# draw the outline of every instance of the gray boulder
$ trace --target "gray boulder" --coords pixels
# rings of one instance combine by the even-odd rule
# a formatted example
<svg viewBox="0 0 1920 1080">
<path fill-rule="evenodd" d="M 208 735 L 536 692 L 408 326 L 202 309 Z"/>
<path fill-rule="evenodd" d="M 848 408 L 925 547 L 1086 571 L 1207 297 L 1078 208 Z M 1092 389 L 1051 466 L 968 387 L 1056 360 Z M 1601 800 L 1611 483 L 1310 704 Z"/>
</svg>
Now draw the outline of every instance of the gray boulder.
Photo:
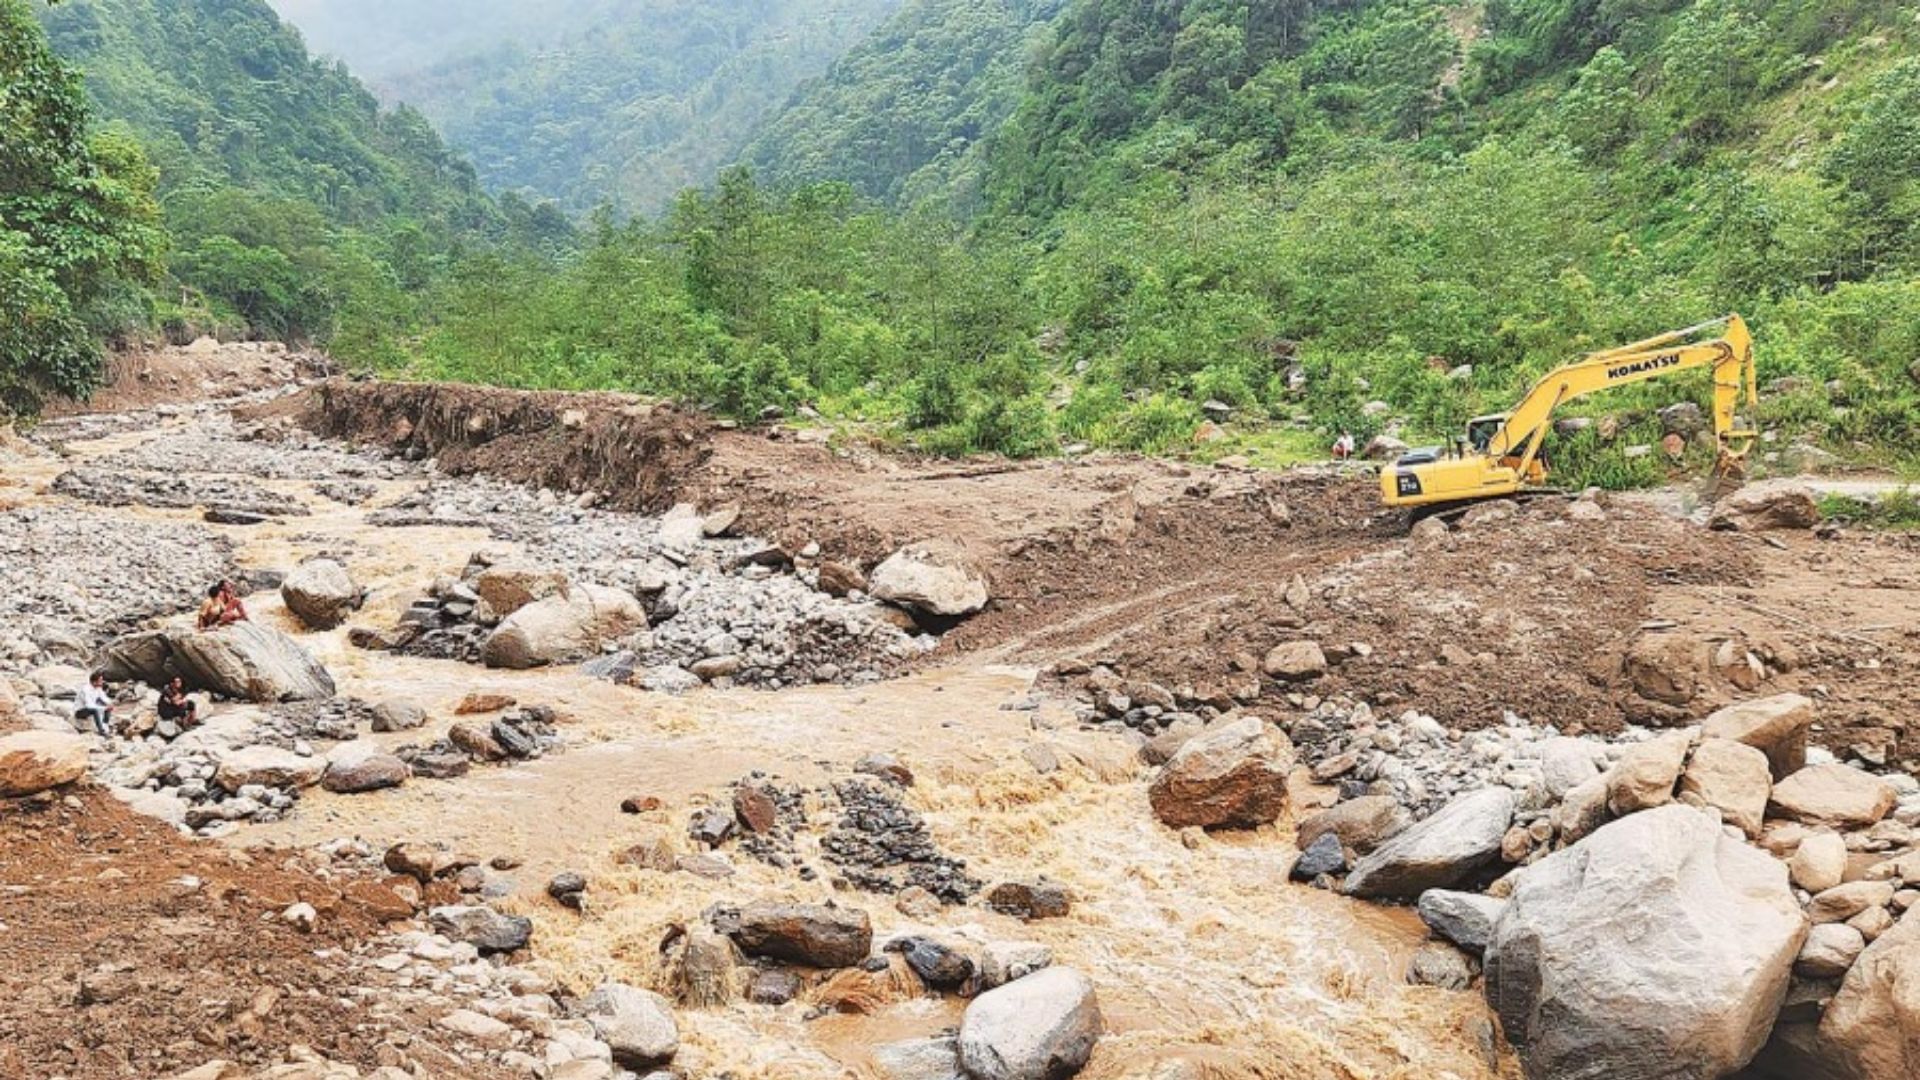
<svg viewBox="0 0 1920 1080">
<path fill-rule="evenodd" d="M 582 584 L 525 605 L 500 623 L 482 644 L 482 658 L 487 667 L 521 669 L 580 660 L 598 654 L 605 643 L 647 626 L 647 617 L 638 599 L 621 589 Z"/>
<path fill-rule="evenodd" d="M 1451 888 L 1473 879 L 1499 860 L 1501 844 L 1515 810 L 1515 795 L 1509 788 L 1487 788 L 1455 799 L 1434 814 L 1406 828 L 1358 861 L 1342 887 L 1348 895 L 1373 898 L 1413 898 L 1433 888 Z"/>
<path fill-rule="evenodd" d="M 667 1001 L 657 993 L 616 982 L 609 982 L 601 985 L 580 1002 L 578 1011 L 592 1026 L 597 1037 L 609 1046 L 615 1063 L 630 1069 L 646 1069 L 669 1062 L 679 1050 L 677 1026 Z"/>
<path fill-rule="evenodd" d="M 937 616 L 953 617 L 974 614 L 985 606 L 990 596 L 986 580 L 957 544 L 941 540 L 931 540 L 904 546 L 877 566 L 869 577 L 869 591 L 875 598 Z"/>
<path fill-rule="evenodd" d="M 970 1004 L 962 1018 L 959 1035 L 960 1060 L 965 1073 L 976 1080 L 1066 1080 L 1084 1068 L 1105 1027 L 1093 985 L 1084 975 L 1070 968 L 1053 966 L 980 995 Z"/>
<path fill-rule="evenodd" d="M 1286 808 L 1287 776 L 1294 763 L 1292 748 L 1286 737 L 1255 716 L 1215 726 L 1186 742 L 1157 776 L 1149 789 L 1149 802 L 1157 818 L 1170 827 L 1255 827 L 1275 821 Z"/>
<path fill-rule="evenodd" d="M 1530 1077 L 1605 1077 L 1614 1080 L 1714 1080 L 1742 1069 L 1765 1043 L 1788 988 L 1791 968 L 1808 928 L 1790 890 L 1784 866 L 1751 846 L 1728 837 L 1712 814 L 1676 803 L 1615 821 L 1521 872 L 1486 952 L 1486 993 Z"/>
<path fill-rule="evenodd" d="M 427 718 L 426 710 L 417 703 L 402 699 L 387 699 L 373 706 L 371 718 L 371 730 L 378 733 L 387 733 L 414 730 L 424 725 Z"/>
<path fill-rule="evenodd" d="M 330 674 L 308 651 L 288 635 L 251 621 L 203 632 L 181 627 L 140 633 L 118 639 L 104 650 L 101 666 L 110 681 L 138 681 L 157 687 L 179 676 L 190 691 L 211 692 L 226 697 L 263 704 L 332 698 L 336 687 Z"/>
<path fill-rule="evenodd" d="M 1495 923 L 1506 906 L 1506 901 L 1487 895 L 1432 888 L 1419 896 L 1417 910 L 1422 921 L 1436 934 L 1476 955 L 1482 954 L 1490 941 Z"/>
<path fill-rule="evenodd" d="M 482 955 L 513 952 L 528 945 L 533 929 L 531 920 L 525 917 L 505 915 L 485 906 L 450 905 L 431 909 L 428 920 L 434 930 L 452 939 L 474 945 Z"/>
<path fill-rule="evenodd" d="M 355 741 L 343 744 L 329 753 L 327 763 L 321 778 L 321 786 L 331 792 L 347 794 L 362 793 L 399 786 L 411 777 L 411 770 L 405 761 L 368 741 Z"/>
<path fill-rule="evenodd" d="M 213 777 L 214 783 L 229 793 L 238 792 L 242 787 L 254 785 L 273 787 L 305 787 L 319 782 L 326 762 L 316 757 L 306 757 L 268 745 L 254 745 L 229 752 L 221 758 Z"/>
<path fill-rule="evenodd" d="M 308 628 L 316 630 L 332 629 L 344 622 L 350 613 L 361 606 L 364 594 L 342 564 L 330 559 L 314 559 L 300 565 L 287 575 L 280 587 L 281 596 L 288 609 Z"/>
</svg>

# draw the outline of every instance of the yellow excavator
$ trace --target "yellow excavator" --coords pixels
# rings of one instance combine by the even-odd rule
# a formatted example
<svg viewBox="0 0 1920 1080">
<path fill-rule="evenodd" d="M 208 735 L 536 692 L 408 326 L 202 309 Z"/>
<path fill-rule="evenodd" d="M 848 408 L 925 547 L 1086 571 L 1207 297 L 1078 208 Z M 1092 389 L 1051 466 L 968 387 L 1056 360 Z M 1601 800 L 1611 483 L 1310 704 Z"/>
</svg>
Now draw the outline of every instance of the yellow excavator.
<svg viewBox="0 0 1920 1080">
<path fill-rule="evenodd" d="M 1751 336 L 1743 319 L 1737 314 L 1585 356 L 1561 367 L 1539 380 L 1510 413 L 1476 417 L 1468 422 L 1465 436 L 1450 451 L 1439 447 L 1411 450 L 1381 471 L 1382 497 L 1388 508 L 1410 508 L 1416 517 L 1453 513 L 1479 501 L 1539 492 L 1549 473 L 1541 451 L 1556 409 L 1573 399 L 1599 391 L 1704 367 L 1712 368 L 1713 392 L 1712 425 L 1720 451 L 1716 473 L 1722 480 L 1738 478 L 1758 432 L 1738 426 L 1736 412 L 1743 397 L 1750 409 L 1757 406 L 1757 381 Z M 1703 339 L 1707 331 L 1723 328 L 1716 338 Z"/>
</svg>

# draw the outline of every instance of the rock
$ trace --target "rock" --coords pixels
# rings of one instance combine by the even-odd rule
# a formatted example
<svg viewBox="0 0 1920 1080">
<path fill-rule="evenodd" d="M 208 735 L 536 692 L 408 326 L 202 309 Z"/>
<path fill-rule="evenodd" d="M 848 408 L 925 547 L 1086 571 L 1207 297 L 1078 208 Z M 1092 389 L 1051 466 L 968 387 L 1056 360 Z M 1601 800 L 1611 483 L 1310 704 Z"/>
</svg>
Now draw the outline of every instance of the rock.
<svg viewBox="0 0 1920 1080">
<path fill-rule="evenodd" d="M 817 573 L 817 586 L 820 591 L 836 597 L 845 597 L 853 592 L 868 592 L 868 582 L 865 576 L 855 567 L 839 562 L 827 561 L 820 564 Z"/>
<path fill-rule="evenodd" d="M 372 710 L 370 729 L 377 733 L 389 733 L 413 730 L 423 726 L 427 718 L 425 709 L 414 702 L 402 699 L 389 699 L 376 704 Z"/>
<path fill-rule="evenodd" d="M 716 807 L 708 807 L 696 812 L 689 825 L 689 837 L 709 848 L 718 847 L 733 835 L 735 828 L 735 818 L 727 812 Z"/>
<path fill-rule="evenodd" d="M 257 785 L 268 787 L 307 787 L 319 782 L 325 767 L 324 759 L 303 756 L 267 745 L 255 745 L 228 752 L 220 761 L 213 777 L 215 783 L 229 793 L 237 793 L 242 786 Z"/>
<path fill-rule="evenodd" d="M 940 991 L 948 991 L 958 989 L 975 975 L 975 965 L 966 955 L 944 944 L 926 938 L 914 937 L 900 943 L 900 949 L 908 966 L 930 988 Z"/>
<path fill-rule="evenodd" d="M 1658 414 L 1662 427 L 1663 434 L 1676 434 L 1687 440 L 1706 428 L 1706 423 L 1700 406 L 1693 402 L 1679 402 L 1660 409 Z"/>
<path fill-rule="evenodd" d="M 1092 982 L 1072 968 L 1051 967 L 979 995 L 962 1016 L 958 1042 L 962 1068 L 974 1080 L 1066 1080 L 1084 1068 L 1103 1032 L 1103 1020 Z"/>
<path fill-rule="evenodd" d="M 1360 855 L 1368 854 L 1386 840 L 1406 827 L 1411 820 L 1405 808 L 1391 795 L 1367 795 L 1343 801 L 1306 819 L 1298 826 L 1296 843 L 1304 850 L 1317 842 L 1322 835 L 1329 833 L 1336 835 L 1342 845 Z"/>
<path fill-rule="evenodd" d="M 1708 739 L 1728 739 L 1760 750 L 1767 755 L 1774 780 L 1780 780 L 1806 765 L 1807 736 L 1814 716 L 1812 700 L 1798 694 L 1783 694 L 1734 704 L 1714 712 L 1703 721 L 1702 735 Z"/>
<path fill-rule="evenodd" d="M 117 640 L 104 650 L 102 666 L 111 681 L 139 681 L 158 687 L 177 675 L 189 689 L 262 704 L 331 698 L 336 691 L 332 676 L 308 651 L 287 635 L 249 620 L 206 632 L 177 628 L 135 634 Z"/>
<path fill-rule="evenodd" d="M 1422 921 L 1436 934 L 1477 956 L 1484 952 L 1491 938 L 1495 923 L 1507 905 L 1507 901 L 1479 894 L 1431 888 L 1420 895 L 1417 910 Z"/>
<path fill-rule="evenodd" d="M 1872 907 L 1882 907 L 1890 902 L 1895 889 L 1890 881 L 1853 881 L 1840 884 L 1814 895 L 1806 912 L 1814 924 L 1843 922 Z"/>
<path fill-rule="evenodd" d="M 509 752 L 494 738 L 492 725 L 484 722 L 463 721 L 451 725 L 446 734 L 447 741 L 474 760 L 491 762 L 505 760 Z"/>
<path fill-rule="evenodd" d="M 603 644 L 647 626 L 647 616 L 638 599 L 623 590 L 583 583 L 572 587 L 566 593 L 534 601 L 505 618 L 483 642 L 480 656 L 487 667 L 521 669 L 579 660 L 599 652 Z"/>
<path fill-rule="evenodd" d="M 1509 788 L 1489 788 L 1456 798 L 1431 816 L 1404 829 L 1358 862 L 1342 887 L 1348 895 L 1372 898 L 1412 898 L 1431 888 L 1451 888 L 1473 879 L 1498 863 L 1501 843 L 1514 814 L 1515 795 Z"/>
<path fill-rule="evenodd" d="M 1290 878 L 1299 881 L 1312 881 L 1323 875 L 1333 875 L 1343 873 L 1348 868 L 1345 852 L 1337 835 L 1330 832 L 1320 835 L 1302 851 L 1290 872 Z"/>
<path fill-rule="evenodd" d="M 330 752 L 320 785 L 328 791 L 347 794 L 362 793 L 400 786 L 411 776 L 411 770 L 405 761 L 382 750 L 377 744 L 365 741 L 357 741 L 341 745 Z"/>
<path fill-rule="evenodd" d="M 987 583 L 962 550 L 950 541 L 930 540 L 902 547 L 875 568 L 869 579 L 869 591 L 875 598 L 932 615 L 954 617 L 972 614 L 982 609 L 990 598 Z"/>
<path fill-rule="evenodd" d="M 454 710 L 456 716 L 476 715 L 502 711 L 512 708 L 517 704 L 517 700 L 511 696 L 494 693 L 472 692 L 464 696 Z"/>
<path fill-rule="evenodd" d="M 772 831 L 778 823 L 778 809 L 772 797 L 764 787 L 752 784 L 742 784 L 735 792 L 733 802 L 734 815 L 741 827 L 754 834 L 764 834 Z"/>
<path fill-rule="evenodd" d="M 546 889 L 548 895 L 564 906 L 579 911 L 584 905 L 584 893 L 587 887 L 587 880 L 580 872 L 566 871 L 554 876 L 549 882 Z"/>
<path fill-rule="evenodd" d="M 307 627 L 314 630 L 329 630 L 342 624 L 350 613 L 361 606 L 363 594 L 344 566 L 333 559 L 311 559 L 294 569 L 281 583 L 280 592 L 286 607 Z"/>
<path fill-rule="evenodd" d="M 628 1069 L 646 1069 L 669 1062 L 678 1051 L 679 1043 L 676 1023 L 666 1000 L 656 993 L 616 982 L 602 984 L 580 1002 L 578 1013 L 590 1022 L 597 1037 L 609 1047 L 616 1063 Z"/>
<path fill-rule="evenodd" d="M 738 929 L 731 934 L 744 953 L 822 969 L 856 966 L 871 953 L 872 935 L 870 920 L 864 911 L 823 905 L 755 903 L 740 910 Z"/>
<path fill-rule="evenodd" d="M 981 949 L 980 975 L 983 989 L 992 989 L 1049 967 L 1052 963 L 1052 953 L 1046 945 L 1033 942 L 1012 942 L 998 941 L 989 943 Z"/>
<path fill-rule="evenodd" d="M 299 902 L 285 908 L 281 914 L 281 920 L 302 933 L 310 933 L 316 926 L 318 919 L 318 913 L 311 903 Z"/>
<path fill-rule="evenodd" d="M 952 1036 L 911 1040 L 881 1045 L 874 1048 L 872 1054 L 874 1064 L 878 1070 L 877 1080 L 966 1080 L 960 1069 L 957 1044 Z"/>
<path fill-rule="evenodd" d="M 747 992 L 747 999 L 754 1004 L 777 1006 L 786 1004 L 798 996 L 804 988 L 803 981 L 794 972 L 783 970 L 767 970 L 755 973 Z"/>
<path fill-rule="evenodd" d="M 1070 912 L 1071 900 L 1067 890 L 1057 883 L 1042 880 L 1034 883 L 1006 882 L 995 886 L 987 895 L 987 905 L 994 910 L 1026 920 L 1066 917 Z"/>
<path fill-rule="evenodd" d="M 1379 434 L 1371 438 L 1361 449 L 1360 456 L 1365 461 L 1388 461 L 1395 460 L 1408 451 L 1408 445 L 1400 439 L 1384 434 Z"/>
<path fill-rule="evenodd" d="M 1566 843 L 1576 842 L 1610 820 L 1612 816 L 1608 803 L 1609 779 L 1603 774 L 1582 783 L 1568 792 L 1560 806 L 1554 809 L 1552 816 L 1554 828 Z"/>
<path fill-rule="evenodd" d="M 1600 769 L 1596 763 L 1593 745 L 1582 740 L 1563 736 L 1556 736 L 1547 740 L 1542 750 L 1542 773 L 1549 795 L 1555 799 L 1561 799 L 1574 788 L 1600 774 Z"/>
<path fill-rule="evenodd" d="M 501 1050 L 511 1045 L 513 1030 L 508 1024 L 487 1015 L 468 1009 L 457 1009 L 435 1021 L 435 1026 L 488 1049 Z"/>
<path fill-rule="evenodd" d="M 1279 643 L 1267 652 L 1261 663 L 1261 669 L 1268 676 L 1284 682 L 1298 682 L 1310 680 L 1324 673 L 1328 667 L 1328 660 L 1317 642 L 1301 640 Z"/>
<path fill-rule="evenodd" d="M 1812 926 L 1794 964 L 1794 973 L 1807 978 L 1836 979 L 1843 977 L 1867 945 L 1867 941 L 1860 931 L 1843 923 L 1829 923 Z"/>
<path fill-rule="evenodd" d="M 1429 941 L 1417 948 L 1410 961 L 1406 979 L 1409 984 L 1431 986 L 1449 990 L 1467 990 L 1471 985 L 1476 973 L 1471 959 L 1460 950 L 1446 943 Z"/>
<path fill-rule="evenodd" d="M 1807 837 L 1801 841 L 1788 863 L 1792 883 L 1810 894 L 1823 892 L 1840 884 L 1846 871 L 1848 855 L 1844 838 L 1834 832 L 1820 832 Z"/>
<path fill-rule="evenodd" d="M 552 597 L 565 595 L 569 590 L 569 578 L 558 569 L 511 561 L 493 565 L 482 571 L 472 582 L 473 591 L 499 619 L 505 619 L 529 604 Z"/>
<path fill-rule="evenodd" d="M 454 905 L 433 908 L 429 912 L 429 921 L 434 930 L 454 940 L 472 944 L 481 954 L 510 953 L 525 947 L 530 939 L 533 927 L 530 918 L 505 915 L 485 906 L 466 906 Z"/>
<path fill-rule="evenodd" d="M 1805 923 L 1789 889 L 1784 867 L 1753 847 L 1728 837 L 1711 815 L 1684 805 L 1667 805 L 1621 819 L 1518 873 L 1508 905 L 1496 922 L 1486 956 L 1486 992 L 1528 1076 L 1605 1076 L 1612 1080 L 1724 1077 L 1744 1067 L 1764 1044 L 1787 991 L 1791 967 L 1804 939 Z"/>
<path fill-rule="evenodd" d="M 1241 720 L 1219 724 L 1188 741 L 1165 766 L 1149 787 L 1149 802 L 1158 820 L 1171 827 L 1255 827 L 1275 821 L 1285 809 L 1287 776 L 1294 763 L 1292 748 L 1284 736 L 1255 716 Z"/>
<path fill-rule="evenodd" d="M 1770 766 L 1766 755 L 1758 749 L 1726 739 L 1711 738 L 1702 742 L 1694 752 L 1680 783 L 1680 795 L 1683 801 L 1697 800 L 1701 804 L 1719 809 L 1725 821 L 1739 828 L 1753 839 L 1760 835 L 1771 786 Z"/>
<path fill-rule="evenodd" d="M 875 776 L 903 787 L 911 787 L 914 783 L 913 773 L 893 755 L 884 753 L 866 755 L 857 761 L 853 768 L 856 773 Z"/>
<path fill-rule="evenodd" d="M 1818 1031 L 1826 1056 L 1850 1080 L 1889 1080 L 1920 1075 L 1920 908 L 1915 908 L 1865 948 L 1855 960 L 1821 1020 Z"/>
<path fill-rule="evenodd" d="M 1631 643 L 1623 660 L 1623 671 L 1635 693 L 1650 700 L 1676 706 L 1686 705 L 1700 692 L 1707 661 L 1704 648 L 1699 641 L 1687 635 L 1671 633 L 1648 633 L 1637 636 Z"/>
<path fill-rule="evenodd" d="M 1893 808 L 1898 797 L 1892 785 L 1878 777 L 1847 765 L 1832 763 L 1804 767 L 1774 785 L 1768 810 L 1777 816 L 1812 825 L 1821 825 L 1837 828 L 1863 828 L 1881 821 Z"/>
<path fill-rule="evenodd" d="M 1811 529 L 1821 521 L 1816 499 L 1809 488 L 1798 484 L 1750 486 L 1723 499 L 1715 507 L 1709 519 L 1709 528 L 1744 531 L 1788 529 Z"/>
<path fill-rule="evenodd" d="M 0 737 L 0 797 L 16 798 L 34 795 L 75 781 L 86 775 L 92 739 L 70 732 L 26 731 Z"/>
<path fill-rule="evenodd" d="M 1608 805 L 1613 815 L 1622 816 L 1670 803 L 1693 737 L 1689 733 L 1682 731 L 1669 733 L 1628 747 L 1608 774 Z"/>
</svg>

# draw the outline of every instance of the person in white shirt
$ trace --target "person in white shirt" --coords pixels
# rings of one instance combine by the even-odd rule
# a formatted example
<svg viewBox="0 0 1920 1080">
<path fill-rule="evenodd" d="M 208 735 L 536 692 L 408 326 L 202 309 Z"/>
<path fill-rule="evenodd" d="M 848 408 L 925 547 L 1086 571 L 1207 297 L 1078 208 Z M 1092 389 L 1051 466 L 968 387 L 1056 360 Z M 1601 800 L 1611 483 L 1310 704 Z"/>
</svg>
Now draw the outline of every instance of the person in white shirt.
<svg viewBox="0 0 1920 1080">
<path fill-rule="evenodd" d="M 1354 453 L 1356 444 L 1353 435 L 1349 432 L 1343 432 L 1336 441 L 1333 447 L 1333 456 L 1336 460 L 1343 461 L 1350 459 Z"/>
<path fill-rule="evenodd" d="M 97 734 L 103 737 L 110 737 L 112 712 L 114 705 L 106 690 L 106 681 L 104 673 L 96 671 L 91 675 L 87 684 L 80 689 L 78 697 L 78 707 L 75 713 L 76 718 L 90 720 Z"/>
</svg>

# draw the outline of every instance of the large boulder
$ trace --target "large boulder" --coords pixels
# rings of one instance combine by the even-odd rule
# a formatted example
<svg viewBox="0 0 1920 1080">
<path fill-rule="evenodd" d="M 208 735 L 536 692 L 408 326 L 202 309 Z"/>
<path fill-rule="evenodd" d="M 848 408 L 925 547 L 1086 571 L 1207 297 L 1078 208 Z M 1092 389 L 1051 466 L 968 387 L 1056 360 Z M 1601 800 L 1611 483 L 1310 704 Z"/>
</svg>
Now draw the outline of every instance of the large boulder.
<svg viewBox="0 0 1920 1080">
<path fill-rule="evenodd" d="M 552 597 L 565 595 L 569 590 L 569 581 L 565 573 L 557 569 L 518 562 L 505 562 L 488 567 L 474 579 L 471 587 L 496 617 L 505 618 L 534 602 Z"/>
<path fill-rule="evenodd" d="M 610 1048 L 614 1062 L 628 1069 L 644 1070 L 669 1062 L 679 1049 L 677 1026 L 667 1001 L 657 993 L 616 982 L 609 982 L 601 985 L 579 1003 L 578 1013 L 592 1024 L 595 1035 Z"/>
<path fill-rule="evenodd" d="M 1085 1066 L 1103 1032 L 1104 1024 L 1093 983 L 1076 970 L 1062 967 L 1050 967 L 980 995 L 965 1009 L 959 1029 L 959 1051 L 962 1068 L 974 1080 L 1064 1080 L 1077 1074 Z"/>
<path fill-rule="evenodd" d="M 1892 784 L 1876 776 L 1843 764 L 1829 763 L 1802 768 L 1773 786 L 1768 808 L 1777 816 L 1811 825 L 1839 828 L 1864 828 L 1880 822 L 1895 806 L 1897 793 Z"/>
<path fill-rule="evenodd" d="M 0 797 L 12 798 L 28 796 L 75 781 L 86 774 L 91 739 L 69 732 L 27 731 L 0 737 Z"/>
<path fill-rule="evenodd" d="M 263 704 L 331 698 L 335 692 L 334 680 L 325 668 L 292 637 L 250 620 L 209 631 L 175 628 L 139 633 L 118 639 L 105 649 L 101 666 L 110 681 L 139 681 L 158 688 L 174 677 L 181 678 L 188 689 Z"/>
<path fill-rule="evenodd" d="M 1767 755 L 1773 779 L 1781 779 L 1805 766 L 1808 734 L 1814 717 L 1813 702 L 1802 695 L 1789 693 L 1729 705 L 1709 715 L 1703 723 L 1702 734 L 1707 739 L 1726 739 L 1758 749 Z"/>
<path fill-rule="evenodd" d="M 231 751 L 221 758 L 213 777 L 215 783 L 230 794 L 244 786 L 255 785 L 274 787 L 307 787 L 319 782 L 325 767 L 323 759 L 304 756 L 268 745 L 254 745 Z"/>
<path fill-rule="evenodd" d="M 874 569 L 869 578 L 869 592 L 876 598 L 931 615 L 949 617 L 969 615 L 982 610 L 989 598 L 987 581 L 957 544 L 942 540 L 932 540 L 908 545 L 895 552 Z"/>
<path fill-rule="evenodd" d="M 1909 909 L 1902 919 L 1859 953 L 1819 1024 L 1819 1039 L 1827 1059 L 1839 1066 L 1838 1074 L 1854 1080 L 1890 1080 L 1920 1076 L 1920 904 Z"/>
<path fill-rule="evenodd" d="M 648 625 L 646 614 L 638 599 L 623 590 L 595 585 L 574 585 L 563 594 L 550 596 L 525 605 L 501 622 L 482 644 L 482 659 L 488 667 L 522 669 L 575 661 L 599 653 L 604 644 Z"/>
<path fill-rule="evenodd" d="M 1786 529 L 1810 529 L 1820 522 L 1820 514 L 1815 496 L 1807 486 L 1795 483 L 1756 485 L 1731 495 L 1717 503 L 1710 517 L 1709 526 L 1715 529 L 1744 531 Z"/>
<path fill-rule="evenodd" d="M 1606 1077 L 1610 1080 L 1715 1080 L 1742 1069 L 1765 1043 L 1788 988 L 1791 967 L 1806 935 L 1807 923 L 1793 898 L 1784 866 L 1757 849 L 1727 836 L 1712 815 L 1677 803 L 1619 819 L 1521 872 L 1486 950 L 1486 993 L 1530 1077 Z"/>
<path fill-rule="evenodd" d="M 1629 747 L 1607 775 L 1609 808 L 1614 815 L 1624 815 L 1666 804 L 1671 801 L 1691 744 L 1691 734 L 1683 731 L 1669 733 Z"/>
<path fill-rule="evenodd" d="M 1328 661 L 1319 643 L 1309 640 L 1296 640 L 1279 643 L 1269 650 L 1261 662 L 1262 672 L 1279 681 L 1294 682 L 1310 680 L 1326 672 Z"/>
<path fill-rule="evenodd" d="M 331 792 L 347 794 L 361 793 L 399 786 L 411 777 L 411 770 L 405 761 L 381 748 L 378 744 L 362 739 L 340 745 L 330 752 L 321 780 L 321 786 Z"/>
<path fill-rule="evenodd" d="M 1326 834 L 1335 834 L 1343 847 L 1361 855 L 1367 854 L 1408 825 L 1412 818 L 1396 798 L 1389 795 L 1365 795 L 1343 801 L 1303 820 L 1297 828 L 1296 846 L 1304 851 Z"/>
<path fill-rule="evenodd" d="M 1499 860 L 1502 841 L 1513 818 L 1516 800 L 1513 790 L 1496 786 L 1458 797 L 1427 818 L 1407 827 L 1358 862 L 1342 887 L 1348 895 L 1373 898 L 1414 898 L 1428 889 L 1455 887 L 1474 879 Z"/>
<path fill-rule="evenodd" d="M 1682 778 L 1679 790 L 1681 801 L 1718 808 L 1727 822 L 1736 826 L 1752 838 L 1760 835 L 1771 786 L 1770 766 L 1766 755 L 1758 749 L 1726 739 L 1712 738 L 1706 740 L 1695 750 Z"/>
<path fill-rule="evenodd" d="M 1269 729 L 1262 719 L 1252 717 L 1220 724 L 1188 741 L 1163 768 L 1148 790 L 1154 815 L 1171 827 L 1255 827 L 1275 821 L 1286 808 L 1287 777 L 1294 764 L 1292 747 L 1283 734 Z"/>
<path fill-rule="evenodd" d="M 316 630 L 332 629 L 344 622 L 350 613 L 360 607 L 364 595 L 343 565 L 331 559 L 312 559 L 295 568 L 282 582 L 280 592 L 286 607 L 308 628 Z"/>
<path fill-rule="evenodd" d="M 824 905 L 757 903 L 743 908 L 732 936 L 745 954 L 825 969 L 852 967 L 867 959 L 872 947 L 872 927 L 865 911 Z"/>
</svg>

